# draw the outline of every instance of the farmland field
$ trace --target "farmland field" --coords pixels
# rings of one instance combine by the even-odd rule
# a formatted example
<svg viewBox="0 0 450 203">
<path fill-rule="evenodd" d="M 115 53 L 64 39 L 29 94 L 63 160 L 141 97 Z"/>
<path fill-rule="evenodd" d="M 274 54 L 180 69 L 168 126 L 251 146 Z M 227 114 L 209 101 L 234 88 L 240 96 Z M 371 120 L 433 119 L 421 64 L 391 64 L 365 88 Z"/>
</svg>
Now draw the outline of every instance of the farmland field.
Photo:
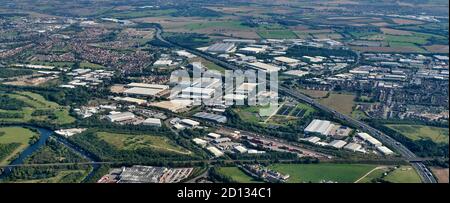
<svg viewBox="0 0 450 203">
<path fill-rule="evenodd" d="M 435 176 L 436 177 L 437 177 L 439 183 L 449 183 L 449 168 L 442 168 L 435 167 L 431 168 L 432 171 Z"/>
<path fill-rule="evenodd" d="M 449 53 L 449 46 L 447 45 L 433 45 L 429 46 L 424 46 L 425 49 L 430 52 L 435 53 Z"/>
<path fill-rule="evenodd" d="M 130 11 L 116 12 L 112 14 L 107 14 L 106 16 L 111 18 L 130 19 L 136 18 L 149 17 L 164 16 L 169 15 L 176 12 L 176 10 L 174 9 L 165 9 L 161 10 L 146 10 Z"/>
<path fill-rule="evenodd" d="M 314 90 L 303 89 L 299 89 L 299 91 L 308 96 L 315 99 L 323 98 L 327 96 L 329 92 L 328 91 Z"/>
<path fill-rule="evenodd" d="M 184 27 L 185 29 L 193 31 L 197 30 L 202 29 L 212 28 L 215 27 L 223 29 L 234 29 L 241 30 L 250 29 L 250 27 L 243 25 L 238 21 L 206 21 L 204 22 L 199 22 L 187 24 Z"/>
<path fill-rule="evenodd" d="M 430 139 L 435 142 L 438 143 L 449 143 L 449 135 L 448 128 L 442 128 L 429 126 L 419 125 L 414 125 L 388 124 L 386 126 L 394 130 L 411 139 L 411 140 Z"/>
<path fill-rule="evenodd" d="M 333 164 L 324 163 L 320 164 L 275 164 L 269 167 L 270 168 L 284 174 L 289 174 L 290 176 L 288 183 L 292 183 L 313 182 L 315 183 L 323 181 L 330 181 L 344 183 L 351 183 L 355 181 L 376 167 L 376 165 L 360 164 Z"/>
<path fill-rule="evenodd" d="M 241 170 L 237 167 L 220 167 L 218 170 L 219 173 L 225 176 L 229 177 L 234 181 L 240 183 L 260 183 L 261 181 L 256 180 L 246 174 Z"/>
<path fill-rule="evenodd" d="M 174 143 L 173 143 L 167 138 L 158 136 L 146 135 L 139 135 L 123 134 L 103 132 L 97 132 L 97 136 L 101 139 L 115 147 L 122 150 L 132 150 L 144 148 L 147 148 L 159 151 L 170 152 L 181 154 L 191 154 L 191 152 L 183 148 L 178 146 Z"/>
<path fill-rule="evenodd" d="M 281 30 L 276 30 L 262 29 L 257 31 L 258 35 L 266 39 L 292 39 L 297 38 L 297 35 L 293 32 L 290 30 L 285 29 Z"/>
<path fill-rule="evenodd" d="M 17 155 L 29 146 L 29 142 L 33 137 L 37 137 L 36 133 L 28 129 L 19 127 L 2 127 L 0 130 L 0 149 L 2 149 L 0 152 L 0 165 L 8 164 L 11 158 Z"/>
<path fill-rule="evenodd" d="M 350 116 L 353 110 L 355 96 L 350 94 L 340 94 L 332 93 L 326 98 L 320 99 L 318 100 L 321 104 L 329 107 L 339 112 Z"/>
</svg>

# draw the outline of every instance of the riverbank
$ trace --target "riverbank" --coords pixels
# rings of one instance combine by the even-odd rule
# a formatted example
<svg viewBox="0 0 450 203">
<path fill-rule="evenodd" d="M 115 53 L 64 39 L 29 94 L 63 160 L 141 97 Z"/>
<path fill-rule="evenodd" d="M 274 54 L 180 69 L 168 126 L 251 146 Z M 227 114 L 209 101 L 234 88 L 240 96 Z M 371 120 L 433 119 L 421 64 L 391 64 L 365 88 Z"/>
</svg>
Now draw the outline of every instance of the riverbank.
<svg viewBox="0 0 450 203">
<path fill-rule="evenodd" d="M 53 138 L 59 143 L 66 147 L 90 162 L 96 162 L 96 158 L 91 155 L 80 148 L 72 144 L 64 138 L 56 135 L 53 130 L 36 126 L 24 125 L 0 125 L 0 129 L 2 128 L 15 129 L 29 129 L 30 132 L 34 131 L 38 133 L 40 137 L 34 142 L 22 148 L 16 155 L 17 157 L 12 156 L 13 159 L 1 164 L 2 165 L 10 165 L 3 168 L 2 172 L 0 175 L 0 180 L 2 180 L 6 177 L 17 167 L 25 163 L 26 160 L 33 154 L 46 145 L 47 141 L 51 138 Z M 83 182 L 93 176 L 93 175 L 100 166 L 96 164 L 92 164 L 92 169 L 86 175 L 81 182 Z M 9 134 L 10 138 L 16 137 L 20 134 Z"/>
</svg>

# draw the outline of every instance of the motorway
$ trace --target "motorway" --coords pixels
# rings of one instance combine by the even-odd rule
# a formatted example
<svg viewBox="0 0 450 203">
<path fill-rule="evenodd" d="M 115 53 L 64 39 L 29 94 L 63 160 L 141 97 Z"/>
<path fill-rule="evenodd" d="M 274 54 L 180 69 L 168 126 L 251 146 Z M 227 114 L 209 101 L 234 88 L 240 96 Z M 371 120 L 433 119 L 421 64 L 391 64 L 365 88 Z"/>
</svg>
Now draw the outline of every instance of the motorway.
<svg viewBox="0 0 450 203">
<path fill-rule="evenodd" d="M 281 86 L 279 89 L 280 93 L 287 95 L 307 103 L 321 110 L 329 113 L 339 120 L 344 121 L 351 124 L 356 127 L 370 134 L 381 141 L 381 142 L 390 147 L 400 154 L 404 158 L 411 163 L 420 176 L 423 182 L 428 183 L 438 183 L 434 177 L 429 169 L 421 162 L 417 156 L 403 145 L 392 138 L 388 136 L 382 132 L 372 127 L 365 123 L 338 112 L 326 106 L 322 105 L 316 101 L 298 92 L 287 87 Z M 184 49 L 190 52 L 225 68 L 232 70 L 237 70 L 241 68 L 223 61 L 197 50 L 186 47 L 182 47 L 178 45 L 172 43 L 166 40 L 161 36 L 162 32 L 161 28 L 156 28 L 157 30 L 156 35 L 157 39 L 169 45 L 183 49 Z"/>
</svg>

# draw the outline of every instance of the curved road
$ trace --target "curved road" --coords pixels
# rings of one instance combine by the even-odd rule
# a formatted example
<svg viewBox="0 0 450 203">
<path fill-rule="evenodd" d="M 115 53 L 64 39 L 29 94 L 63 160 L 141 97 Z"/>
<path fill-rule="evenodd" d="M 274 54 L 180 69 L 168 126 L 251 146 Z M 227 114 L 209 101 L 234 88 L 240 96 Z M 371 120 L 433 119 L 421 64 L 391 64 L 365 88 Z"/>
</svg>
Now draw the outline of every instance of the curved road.
<svg viewBox="0 0 450 203">
<path fill-rule="evenodd" d="M 379 139 L 383 143 L 387 145 L 392 148 L 408 161 L 410 162 L 425 183 L 438 183 L 434 177 L 431 172 L 422 162 L 417 156 L 403 145 L 392 138 L 388 136 L 382 132 L 372 127 L 365 123 L 338 112 L 330 108 L 320 104 L 316 101 L 296 91 L 286 87 L 282 86 L 279 89 L 280 93 L 287 95 L 307 103 L 317 108 L 327 112 L 333 115 L 334 117 L 339 119 L 339 120 L 347 122 Z M 241 69 L 234 65 L 224 61 L 218 59 L 210 55 L 188 47 L 183 47 L 168 41 L 161 36 L 163 31 L 159 28 L 155 28 L 157 29 L 156 38 L 162 42 L 172 46 L 187 50 L 193 54 L 197 55 L 225 68 L 232 70 L 236 70 Z"/>
</svg>

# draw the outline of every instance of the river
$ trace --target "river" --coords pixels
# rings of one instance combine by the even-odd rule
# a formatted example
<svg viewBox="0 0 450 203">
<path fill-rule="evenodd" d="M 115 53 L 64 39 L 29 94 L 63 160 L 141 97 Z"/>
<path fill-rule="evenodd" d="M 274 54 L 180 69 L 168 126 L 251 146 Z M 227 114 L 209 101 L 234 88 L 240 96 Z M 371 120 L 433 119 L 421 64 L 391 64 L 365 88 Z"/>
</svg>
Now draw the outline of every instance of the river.
<svg viewBox="0 0 450 203">
<path fill-rule="evenodd" d="M 96 162 L 96 158 L 91 154 L 76 146 L 70 143 L 64 138 L 54 135 L 54 132 L 52 130 L 44 128 L 32 126 L 16 126 L 19 127 L 30 127 L 35 129 L 39 132 L 40 136 L 37 142 L 32 144 L 19 154 L 20 155 L 9 164 L 12 165 L 18 165 L 23 164 L 26 159 L 40 148 L 45 145 L 46 141 L 51 137 L 56 139 L 60 143 L 76 152 L 78 154 L 85 158 L 91 162 Z M 14 167 L 15 166 L 8 166 L 10 167 L 5 167 L 3 173 L 0 174 L 0 180 L 6 177 L 10 174 Z M 89 173 L 83 180 L 83 183 L 94 175 L 96 170 L 99 168 L 99 164 L 92 164 L 93 169 Z"/>
</svg>

